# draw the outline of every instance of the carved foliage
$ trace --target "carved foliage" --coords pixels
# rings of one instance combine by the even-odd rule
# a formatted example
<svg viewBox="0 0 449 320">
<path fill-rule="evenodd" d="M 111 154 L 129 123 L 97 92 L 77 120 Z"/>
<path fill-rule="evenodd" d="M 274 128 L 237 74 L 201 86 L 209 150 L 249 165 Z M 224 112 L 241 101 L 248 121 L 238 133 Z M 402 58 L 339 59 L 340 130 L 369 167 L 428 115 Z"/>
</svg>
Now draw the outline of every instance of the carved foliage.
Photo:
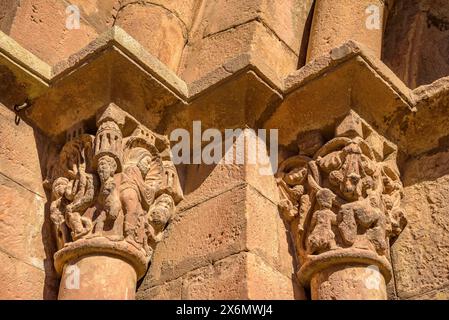
<svg viewBox="0 0 449 320">
<path fill-rule="evenodd" d="M 97 118 L 97 131 L 95 136 L 87 134 L 70 134 L 70 139 L 63 148 L 47 182 L 51 187 L 52 195 L 50 209 L 50 216 L 55 228 L 58 248 L 76 240 L 97 237 L 105 237 L 112 241 L 127 241 L 150 257 L 156 244 L 161 240 L 164 230 L 175 213 L 175 205 L 183 198 L 176 170 L 170 158 L 170 146 L 167 138 L 156 134 L 147 129 L 111 103 Z"/>
<path fill-rule="evenodd" d="M 319 131 L 310 132 L 299 139 L 299 155 L 289 158 L 281 164 L 277 176 L 277 180 L 281 193 L 280 209 L 285 219 L 290 222 L 295 239 L 297 251 L 302 261 L 306 261 L 309 255 L 318 255 L 328 251 L 346 248 L 356 248 L 375 252 L 379 255 L 385 255 L 388 249 L 389 239 L 398 235 L 407 224 L 400 204 L 402 196 L 402 187 L 396 162 L 397 152 L 396 147 L 379 135 L 352 111 L 336 128 L 335 137 L 325 144 Z"/>
</svg>

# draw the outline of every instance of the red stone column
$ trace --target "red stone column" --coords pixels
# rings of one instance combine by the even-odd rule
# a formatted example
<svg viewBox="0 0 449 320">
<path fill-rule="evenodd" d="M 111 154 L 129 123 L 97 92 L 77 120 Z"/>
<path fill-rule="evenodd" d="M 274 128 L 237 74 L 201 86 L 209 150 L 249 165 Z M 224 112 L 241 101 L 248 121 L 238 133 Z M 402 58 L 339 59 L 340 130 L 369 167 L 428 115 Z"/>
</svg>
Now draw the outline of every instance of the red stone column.
<svg viewBox="0 0 449 320">
<path fill-rule="evenodd" d="M 354 40 L 364 45 L 373 51 L 376 56 L 380 58 L 381 52 L 383 31 L 384 27 L 385 5 L 383 0 L 317 0 L 315 6 L 313 21 L 310 34 L 307 61 L 310 61 L 329 52 L 334 48 L 338 47 L 349 40 Z"/>
<path fill-rule="evenodd" d="M 94 238 L 86 240 L 80 240 L 69 245 L 56 253 L 55 258 L 55 265 L 58 272 L 62 275 L 60 285 L 58 299 L 63 300 L 95 299 L 96 300 L 134 300 L 137 280 L 141 278 L 145 273 L 148 260 L 143 253 L 125 241 L 117 242 L 112 242 L 105 238 Z"/>
</svg>

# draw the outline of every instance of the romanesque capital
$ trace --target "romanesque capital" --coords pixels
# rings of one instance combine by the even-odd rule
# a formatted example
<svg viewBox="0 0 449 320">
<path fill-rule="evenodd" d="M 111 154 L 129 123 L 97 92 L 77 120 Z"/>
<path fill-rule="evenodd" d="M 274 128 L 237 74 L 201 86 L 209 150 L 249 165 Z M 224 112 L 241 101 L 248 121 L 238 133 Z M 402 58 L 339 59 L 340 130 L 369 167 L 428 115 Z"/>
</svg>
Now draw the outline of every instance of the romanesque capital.
<svg viewBox="0 0 449 320">
<path fill-rule="evenodd" d="M 111 104 L 97 113 L 94 134 L 90 134 L 82 124 L 68 131 L 66 142 L 52 166 L 47 182 L 51 189 L 50 217 L 53 224 L 58 250 L 53 258 L 57 272 L 62 275 L 64 266 L 70 261 L 81 256 L 100 254 L 117 256 L 131 264 L 135 270 L 138 279 L 144 275 L 156 245 L 160 241 L 167 226 L 175 213 L 175 206 L 183 197 L 176 170 L 171 160 L 169 140 L 164 136 L 159 135 L 144 127 L 135 119 L 115 105 Z"/>
<path fill-rule="evenodd" d="M 406 224 L 405 212 L 401 207 L 403 189 L 397 164 L 397 147 L 380 135 L 352 110 L 336 127 L 333 138 L 326 142 L 323 132 L 314 131 L 304 134 L 298 139 L 299 154 L 285 160 L 280 166 L 277 176 L 277 181 L 281 194 L 280 211 L 290 225 L 301 267 L 298 273 L 299 281 L 308 287 L 312 278 L 316 273 L 336 265 L 375 265 L 388 283 L 391 276 L 391 266 L 388 259 L 390 239 L 398 236 Z"/>
</svg>

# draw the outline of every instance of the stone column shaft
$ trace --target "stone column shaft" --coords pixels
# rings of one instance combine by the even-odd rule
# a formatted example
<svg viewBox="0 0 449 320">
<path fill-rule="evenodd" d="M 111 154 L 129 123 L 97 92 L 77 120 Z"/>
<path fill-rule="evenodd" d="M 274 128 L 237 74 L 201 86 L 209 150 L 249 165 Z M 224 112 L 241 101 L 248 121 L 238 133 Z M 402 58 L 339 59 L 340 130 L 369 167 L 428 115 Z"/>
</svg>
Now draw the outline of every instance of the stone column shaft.
<svg viewBox="0 0 449 320">
<path fill-rule="evenodd" d="M 307 58 L 307 63 L 320 56 L 324 55 L 334 48 L 338 47 L 349 40 L 354 40 L 364 45 L 373 51 L 379 59 L 381 55 L 382 37 L 384 26 L 384 17 L 385 5 L 383 0 L 317 0 L 315 6 L 313 21 L 309 40 L 309 44 Z"/>
</svg>

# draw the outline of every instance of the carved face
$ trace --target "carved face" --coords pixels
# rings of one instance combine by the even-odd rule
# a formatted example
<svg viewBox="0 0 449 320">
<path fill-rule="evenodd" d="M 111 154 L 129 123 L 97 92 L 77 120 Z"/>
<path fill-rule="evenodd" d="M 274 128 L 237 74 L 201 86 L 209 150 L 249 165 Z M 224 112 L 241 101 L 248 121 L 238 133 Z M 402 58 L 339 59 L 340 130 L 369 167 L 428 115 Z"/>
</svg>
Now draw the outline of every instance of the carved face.
<svg viewBox="0 0 449 320">
<path fill-rule="evenodd" d="M 57 179 L 56 179 L 53 184 L 53 192 L 56 197 L 62 197 L 65 193 L 69 183 L 68 179 L 64 178 L 65 177 L 61 177 Z"/>
<path fill-rule="evenodd" d="M 361 187 L 360 182 L 361 178 L 359 174 L 352 172 L 347 175 L 344 178 L 340 187 L 343 194 L 348 200 L 357 200 L 361 195 Z"/>
<path fill-rule="evenodd" d="M 98 166 L 98 173 L 102 181 L 105 181 L 112 177 L 116 171 L 117 167 L 117 165 L 115 161 L 112 157 L 108 156 L 104 156 L 99 159 Z"/>
<path fill-rule="evenodd" d="M 151 167 L 152 162 L 152 158 L 150 154 L 146 155 L 139 161 L 137 165 L 143 176 L 146 176 Z"/>
<path fill-rule="evenodd" d="M 291 186 L 294 186 L 302 184 L 307 174 L 307 168 L 295 168 L 285 175 L 284 180 L 285 182 Z"/>
<path fill-rule="evenodd" d="M 174 209 L 174 203 L 172 197 L 164 194 L 157 199 L 154 204 L 150 212 L 150 219 L 153 226 L 161 232 L 165 226 L 170 219 L 173 213 Z"/>
</svg>

